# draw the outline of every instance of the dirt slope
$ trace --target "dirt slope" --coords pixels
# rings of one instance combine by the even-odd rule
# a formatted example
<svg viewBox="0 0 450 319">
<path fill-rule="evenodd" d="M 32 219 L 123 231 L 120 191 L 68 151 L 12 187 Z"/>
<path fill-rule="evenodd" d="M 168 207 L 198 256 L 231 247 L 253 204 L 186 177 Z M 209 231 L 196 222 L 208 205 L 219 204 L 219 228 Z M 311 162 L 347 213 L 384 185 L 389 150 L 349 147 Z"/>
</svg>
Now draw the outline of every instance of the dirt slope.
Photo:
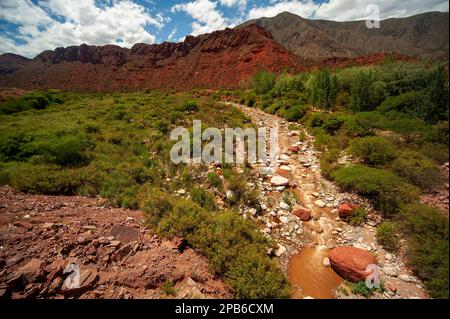
<svg viewBox="0 0 450 319">
<path fill-rule="evenodd" d="M 119 298 L 204 298 L 209 297 L 218 298 L 231 297 L 229 290 L 224 284 L 209 273 L 206 260 L 189 248 L 179 251 L 180 243 L 167 241 L 152 234 L 142 225 L 142 212 L 106 207 L 104 200 L 79 197 L 47 196 L 18 194 L 8 187 L 0 187 L 0 298 Z M 70 287 L 66 280 L 71 276 L 69 272 L 70 264 L 78 266 L 81 274 L 79 288 Z M 174 282 L 174 295 L 166 296 L 167 292 L 160 288 L 168 281 Z"/>
</svg>

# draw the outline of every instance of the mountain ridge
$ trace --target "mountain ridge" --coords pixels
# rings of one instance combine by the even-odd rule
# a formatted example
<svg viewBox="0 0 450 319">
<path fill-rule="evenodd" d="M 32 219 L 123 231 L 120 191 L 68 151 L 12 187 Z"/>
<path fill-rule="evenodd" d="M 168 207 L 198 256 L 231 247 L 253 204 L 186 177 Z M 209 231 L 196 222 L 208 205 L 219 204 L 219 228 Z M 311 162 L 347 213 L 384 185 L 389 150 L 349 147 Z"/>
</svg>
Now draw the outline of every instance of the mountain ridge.
<svg viewBox="0 0 450 319">
<path fill-rule="evenodd" d="M 83 45 L 44 51 L 23 67 L 11 74 L 0 76 L 0 86 L 24 88 L 56 88 L 66 90 L 89 91 L 128 91 L 146 88 L 156 89 L 161 88 L 186 89 L 199 88 L 236 88 L 240 82 L 250 78 L 260 67 L 275 73 L 287 70 L 295 72 L 301 71 L 306 61 L 285 49 L 273 40 L 271 34 L 255 24 L 241 29 L 227 29 L 196 37 L 188 36 L 183 43 L 165 43 L 153 45 L 137 44 L 130 49 L 122 48 L 114 45 L 98 46 Z"/>
<path fill-rule="evenodd" d="M 336 57 L 353 57 L 382 52 L 388 53 L 392 52 L 433 60 L 448 60 L 449 13 L 433 11 L 404 18 L 391 18 L 380 21 L 380 29 L 370 29 L 366 27 L 364 20 L 343 22 L 327 20 L 318 20 L 306 19 L 289 12 L 284 12 L 272 18 L 262 18 L 248 21 L 237 28 L 244 27 L 252 24 L 256 24 L 271 32 L 275 40 L 287 49 L 305 58 L 320 60 Z"/>
</svg>

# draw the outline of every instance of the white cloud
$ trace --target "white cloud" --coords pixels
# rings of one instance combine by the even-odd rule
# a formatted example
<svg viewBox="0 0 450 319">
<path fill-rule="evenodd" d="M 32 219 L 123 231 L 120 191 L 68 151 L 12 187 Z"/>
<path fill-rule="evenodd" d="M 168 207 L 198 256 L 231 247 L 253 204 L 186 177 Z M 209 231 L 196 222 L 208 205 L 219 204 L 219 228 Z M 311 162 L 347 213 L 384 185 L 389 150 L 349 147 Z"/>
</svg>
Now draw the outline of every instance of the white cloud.
<svg viewBox="0 0 450 319">
<path fill-rule="evenodd" d="M 248 0 L 219 0 L 220 4 L 227 7 L 234 7 L 234 6 L 238 7 L 240 11 L 244 11 L 246 8 Z"/>
<path fill-rule="evenodd" d="M 168 42 L 172 41 L 177 31 L 178 31 L 176 27 L 175 29 L 173 29 L 169 35 L 168 34 L 167 41 L 170 41 Z"/>
<path fill-rule="evenodd" d="M 172 7 L 171 12 L 183 11 L 192 17 L 195 21 L 191 24 L 192 28 L 192 35 L 197 35 L 211 32 L 216 30 L 223 29 L 227 27 L 232 26 L 230 23 L 217 8 L 217 3 L 207 0 L 196 0 L 191 2 L 182 4 L 178 4 Z"/>
<path fill-rule="evenodd" d="M 281 13 L 286 11 L 304 17 L 311 17 L 317 9 L 319 7 L 311 0 L 305 1 L 293 0 L 288 1 L 283 1 L 273 2 L 270 6 L 255 7 L 250 10 L 248 14 L 248 19 L 257 19 L 263 17 L 273 17 Z"/>
<path fill-rule="evenodd" d="M 404 17 L 430 11 L 448 11 L 448 0 L 426 0 L 428 1 L 418 0 L 401 1 L 391 0 L 330 0 L 327 2 L 319 4 L 311 0 L 272 0 L 268 6 L 256 6 L 249 11 L 248 15 L 248 19 L 255 19 L 263 17 L 273 17 L 285 11 L 296 14 L 305 18 L 324 19 L 339 21 L 361 20 L 367 17 L 368 13 L 366 10 L 367 6 L 374 4 L 379 6 L 380 10 L 380 18 L 383 19 L 395 17 Z"/>
<path fill-rule="evenodd" d="M 365 18 L 368 15 L 366 9 L 369 5 L 374 4 L 380 8 L 380 18 L 383 19 L 396 17 L 397 18 L 409 16 L 425 12 L 434 11 L 448 11 L 448 0 L 410 0 L 406 1 L 384 0 L 330 0 L 329 2 L 321 4 L 317 10 L 314 18 L 328 19 L 338 21 L 360 20 Z"/>
<path fill-rule="evenodd" d="M 0 52 L 12 52 L 27 56 L 32 57 L 44 50 L 61 46 L 78 45 L 84 43 L 95 45 L 116 44 L 121 46 L 130 47 L 137 42 L 155 43 L 155 35 L 150 34 L 144 27 L 151 25 L 160 29 L 164 26 L 165 20 L 160 14 L 151 16 L 144 7 L 137 4 L 130 0 L 117 0 L 110 2 L 105 2 L 101 7 L 97 6 L 95 0 L 79 0 L 75 1 L 55 0 L 40 1 L 37 6 L 28 0 L 0 0 L 0 19 L 19 25 L 17 39 L 21 40 L 22 44 L 15 44 L 9 39 L 4 36 L 0 36 Z"/>
</svg>

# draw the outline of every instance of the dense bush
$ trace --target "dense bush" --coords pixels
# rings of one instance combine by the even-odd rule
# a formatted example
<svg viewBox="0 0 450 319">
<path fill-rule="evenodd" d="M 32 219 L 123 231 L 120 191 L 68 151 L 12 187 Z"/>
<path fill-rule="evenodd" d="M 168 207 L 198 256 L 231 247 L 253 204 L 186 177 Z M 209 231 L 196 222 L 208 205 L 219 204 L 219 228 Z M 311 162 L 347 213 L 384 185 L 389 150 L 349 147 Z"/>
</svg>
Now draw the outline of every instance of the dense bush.
<svg viewBox="0 0 450 319">
<path fill-rule="evenodd" d="M 312 91 L 310 98 L 312 104 L 317 105 L 321 108 L 327 110 L 332 108 L 335 104 L 337 95 L 339 90 L 339 86 L 337 78 L 335 75 L 330 75 L 329 71 L 325 70 L 321 70 L 314 75 L 311 89 Z"/>
<path fill-rule="evenodd" d="M 86 153 L 86 151 L 94 147 L 94 143 L 87 137 L 80 135 L 64 135 L 58 138 L 52 138 L 31 143 L 28 146 L 30 154 L 43 156 L 50 162 L 63 166 L 74 166 L 86 164 L 88 160 Z"/>
<path fill-rule="evenodd" d="M 346 121 L 343 125 L 343 127 L 350 136 L 357 137 L 364 137 L 374 135 L 375 130 L 383 127 L 384 118 L 380 114 L 373 112 L 359 112 L 347 117 Z"/>
<path fill-rule="evenodd" d="M 381 105 L 379 106 L 377 110 L 383 113 L 392 112 L 398 112 L 407 113 L 413 115 L 418 115 L 418 109 L 420 108 L 423 101 L 423 96 L 421 92 L 415 91 L 410 91 L 412 92 L 407 92 L 397 96 L 392 96 L 383 101 Z"/>
<path fill-rule="evenodd" d="M 210 186 L 214 187 L 219 188 L 222 186 L 222 181 L 219 175 L 213 172 L 207 174 L 207 180 Z"/>
<path fill-rule="evenodd" d="M 396 158 L 397 154 L 396 150 L 393 144 L 386 139 L 382 137 L 373 136 L 375 137 L 366 137 L 353 140 L 350 143 L 349 149 L 350 153 L 362 159 L 363 163 L 373 166 L 382 166 L 387 164 L 391 161 Z"/>
<path fill-rule="evenodd" d="M 32 109 L 41 110 L 45 109 L 52 103 L 56 104 L 60 104 L 63 102 L 58 91 L 50 91 L 46 92 L 34 91 L 15 99 L 10 99 L 1 104 L 0 105 L 0 114 L 10 114 L 24 111 Z"/>
<path fill-rule="evenodd" d="M 302 75 L 298 75 L 294 76 L 286 74 L 283 74 L 279 76 L 279 77 L 276 81 L 276 83 L 273 89 L 273 95 L 277 97 L 282 97 L 287 95 L 291 92 L 300 92 L 304 91 L 305 88 L 304 88 Z"/>
<path fill-rule="evenodd" d="M 197 112 L 199 109 L 198 104 L 194 101 L 184 101 L 180 108 L 180 111 L 185 112 Z"/>
<path fill-rule="evenodd" d="M 361 226 L 366 222 L 367 218 L 367 212 L 365 208 L 361 207 L 356 207 L 358 208 L 354 209 L 350 218 L 349 223 L 354 226 Z"/>
<path fill-rule="evenodd" d="M 449 229 L 448 218 L 441 212 L 426 205 L 420 204 L 411 204 L 403 207 L 398 220 L 402 233 L 407 236 L 408 242 L 408 252 L 411 263 L 419 277 L 424 281 L 433 298 L 443 298 L 448 299 L 449 295 Z"/>
<path fill-rule="evenodd" d="M 304 105 L 294 105 L 285 110 L 284 114 L 284 118 L 285 118 L 289 121 L 295 122 L 296 121 L 300 120 L 307 112 L 308 111 L 308 107 Z"/>
<path fill-rule="evenodd" d="M 266 254 L 265 250 L 268 244 L 267 240 L 259 233 L 254 225 L 242 219 L 238 214 L 231 212 L 211 213 L 190 201 L 182 199 L 174 199 L 167 201 L 168 205 L 163 204 L 164 210 L 162 212 L 159 205 L 148 205 L 149 199 L 142 205 L 149 219 L 148 220 L 151 225 L 156 225 L 157 231 L 167 237 L 178 236 L 185 237 L 193 247 L 207 256 L 210 262 L 212 270 L 219 275 L 223 275 L 226 281 L 234 291 L 237 298 L 284 298 L 289 296 L 288 285 L 281 271 L 276 265 Z M 158 202 L 158 199 L 151 199 L 150 202 Z M 244 249 L 247 254 L 241 254 Z M 162 216 L 162 218 L 155 218 L 155 216 Z M 153 193 L 147 195 L 153 197 Z"/>
<path fill-rule="evenodd" d="M 414 185 L 419 186 L 423 190 L 429 192 L 436 186 L 443 182 L 440 172 L 434 163 L 418 153 L 414 152 L 408 152 L 403 154 L 392 163 L 392 171 L 404 178 Z"/>
<path fill-rule="evenodd" d="M 434 123 L 441 119 L 448 120 L 449 113 L 449 102 L 448 71 L 442 66 L 433 68 L 427 79 L 427 84 L 424 90 L 424 97 L 422 105 L 421 103 L 422 108 L 418 112 L 419 116 L 428 122 Z"/>
<path fill-rule="evenodd" d="M 376 235 L 378 243 L 382 245 L 386 250 L 393 251 L 397 251 L 399 247 L 399 240 L 400 240 L 396 224 L 392 222 L 384 222 L 384 223 L 378 226 L 377 229 L 377 233 Z"/>
<path fill-rule="evenodd" d="M 217 209 L 214 196 L 205 190 L 201 188 L 198 188 L 190 190 L 190 194 L 192 201 L 196 203 L 202 207 L 208 210 L 213 211 Z"/>
<path fill-rule="evenodd" d="M 14 170 L 9 173 L 10 182 L 12 187 L 19 191 L 34 194 L 61 195 L 72 195 L 76 194 L 79 188 L 93 178 L 87 171 L 76 169 L 61 169 L 54 165 L 37 165 L 31 166 L 25 165 Z"/>
<path fill-rule="evenodd" d="M 352 112 L 356 112 L 373 111 L 374 107 L 371 102 L 370 97 L 370 85 L 372 77 L 371 73 L 366 71 L 360 71 L 353 81 L 351 85 L 351 95 L 350 99 L 349 108 Z"/>
<path fill-rule="evenodd" d="M 276 78 L 275 75 L 266 71 L 259 71 L 253 76 L 252 81 L 253 79 L 253 85 L 254 89 L 257 94 L 265 94 L 271 91 L 274 87 L 276 82 Z"/>
<path fill-rule="evenodd" d="M 380 169 L 366 167 L 361 165 L 355 165 L 357 166 L 341 167 L 329 174 L 343 189 L 353 191 L 366 196 L 373 201 L 375 208 L 378 209 L 388 216 L 394 215 L 399 211 L 400 207 L 403 203 L 409 203 L 417 199 L 419 194 L 417 188 L 407 183 L 402 179 L 396 175 L 388 171 Z"/>
</svg>

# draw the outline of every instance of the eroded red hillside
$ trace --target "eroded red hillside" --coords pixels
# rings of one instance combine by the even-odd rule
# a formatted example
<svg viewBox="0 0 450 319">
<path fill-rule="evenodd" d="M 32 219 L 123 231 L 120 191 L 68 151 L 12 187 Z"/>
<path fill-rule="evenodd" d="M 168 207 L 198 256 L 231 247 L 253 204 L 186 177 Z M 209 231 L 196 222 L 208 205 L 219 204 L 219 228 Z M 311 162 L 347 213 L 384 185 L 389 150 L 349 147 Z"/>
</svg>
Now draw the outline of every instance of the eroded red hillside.
<svg viewBox="0 0 450 319">
<path fill-rule="evenodd" d="M 280 72 L 284 70 L 301 71 L 306 65 L 305 61 L 294 54 L 289 52 L 274 41 L 270 33 L 255 24 L 242 29 L 229 29 L 195 37 L 189 36 L 183 43 L 163 43 L 158 45 L 136 44 L 130 49 L 109 45 L 100 47 L 84 45 L 65 48 L 59 48 L 54 51 L 45 51 L 23 67 L 12 74 L 5 75 L 0 78 L 0 86 L 15 87 L 29 89 L 40 88 L 45 89 L 54 88 L 79 91 L 127 91 L 148 88 L 167 88 L 180 89 L 203 88 L 234 88 L 250 77 L 259 69 L 265 69 L 272 72 Z"/>
</svg>

